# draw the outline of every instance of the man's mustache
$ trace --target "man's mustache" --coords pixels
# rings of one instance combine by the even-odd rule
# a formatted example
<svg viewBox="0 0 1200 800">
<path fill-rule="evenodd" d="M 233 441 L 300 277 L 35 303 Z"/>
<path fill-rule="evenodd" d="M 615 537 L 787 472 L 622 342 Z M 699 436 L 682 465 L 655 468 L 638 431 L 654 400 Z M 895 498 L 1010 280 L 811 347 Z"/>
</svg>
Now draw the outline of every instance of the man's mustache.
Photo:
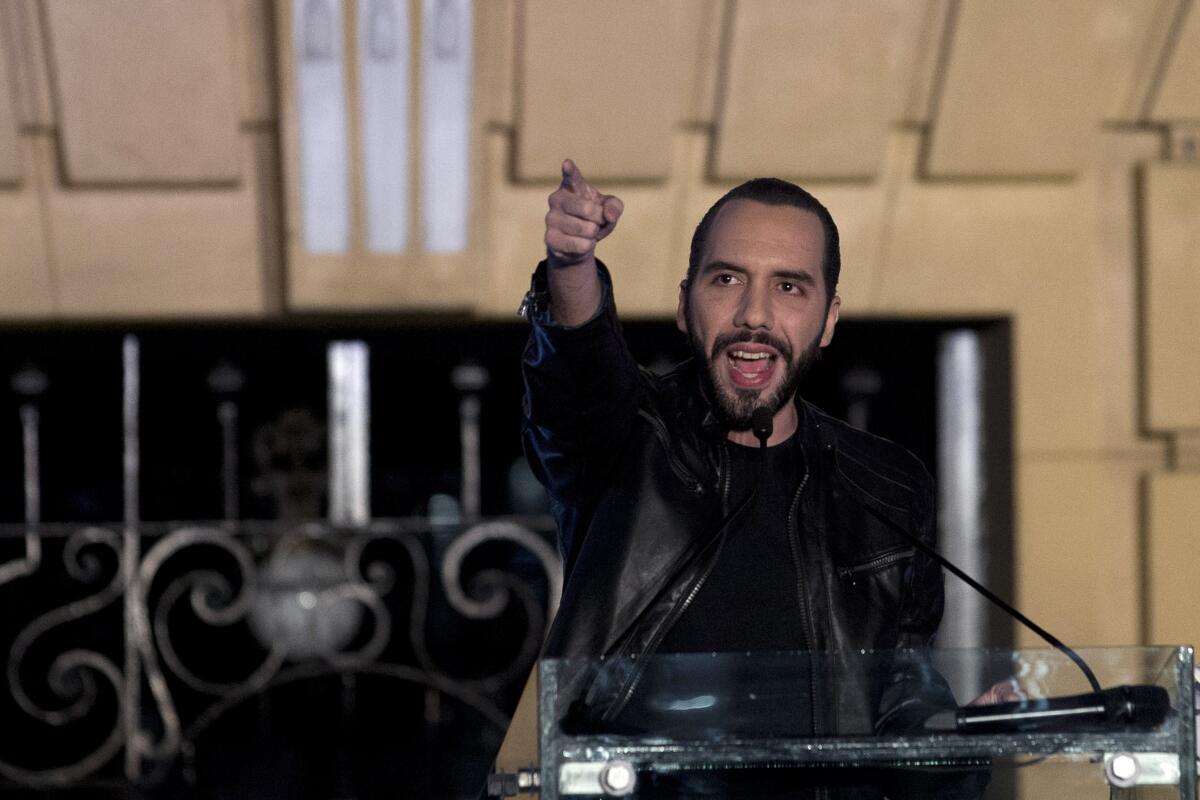
<svg viewBox="0 0 1200 800">
<path fill-rule="evenodd" d="M 772 336 L 766 332 L 760 331 L 753 332 L 744 330 L 718 335 L 714 341 L 710 356 L 710 361 L 716 361 L 721 351 L 732 345 L 744 343 L 764 344 L 773 348 L 779 353 L 786 363 L 792 363 L 792 350 L 786 341 Z"/>
</svg>

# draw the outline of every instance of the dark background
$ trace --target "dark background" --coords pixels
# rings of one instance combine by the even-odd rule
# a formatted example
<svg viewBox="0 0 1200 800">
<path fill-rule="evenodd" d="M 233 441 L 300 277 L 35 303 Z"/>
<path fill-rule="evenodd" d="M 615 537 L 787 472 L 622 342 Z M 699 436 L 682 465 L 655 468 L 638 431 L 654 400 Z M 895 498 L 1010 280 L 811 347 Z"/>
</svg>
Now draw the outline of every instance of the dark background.
<svg viewBox="0 0 1200 800">
<path fill-rule="evenodd" d="M 450 370 L 464 362 L 478 363 L 491 375 L 481 396 L 484 514 L 508 513 L 507 471 L 520 456 L 520 357 L 527 331 L 522 323 L 399 322 L 373 319 L 295 320 L 282 323 L 58 327 L 44 330 L 0 330 L 0 373 L 7 391 L 0 391 L 0 521 L 22 520 L 20 397 L 8 387 L 10 377 L 25 365 L 36 365 L 48 378 L 48 391 L 40 398 L 43 517 L 46 521 L 109 521 L 121 519 L 121 338 L 130 331 L 141 341 L 141 516 L 147 520 L 215 519 L 221 516 L 221 447 L 215 395 L 206 382 L 216 365 L 229 362 L 246 376 L 238 395 L 241 517 L 271 519 L 275 510 L 269 498 L 255 491 L 254 478 L 262 472 L 251 447 L 255 433 L 291 409 L 308 409 L 320 425 L 326 414 L 325 347 L 335 339 L 363 339 L 370 345 L 372 509 L 374 517 L 422 515 L 433 492 L 459 493 L 458 392 L 450 382 Z M 877 373 L 881 392 L 869 401 L 869 430 L 908 446 L 936 473 L 936 340 L 953 323 L 849 319 L 840 323 L 835 340 L 806 379 L 801 393 L 831 414 L 843 417 L 854 396 L 846 384 L 851 369 Z M 640 363 L 663 368 L 688 356 L 683 339 L 671 322 L 625 322 L 629 344 Z M 313 468 L 323 468 L 324 453 L 315 453 Z"/>
<path fill-rule="evenodd" d="M 434 493 L 459 493 L 458 393 L 449 376 L 454 367 L 469 362 L 485 367 L 491 379 L 480 393 L 483 509 L 485 516 L 531 511 L 509 496 L 509 472 L 520 463 L 521 353 L 528 331 L 524 323 L 366 317 L 311 318 L 265 323 L 78 325 L 0 331 L 0 523 L 23 519 L 20 398 L 8 378 L 31 364 L 47 374 L 48 390 L 39 398 L 43 520 L 49 523 L 113 522 L 122 519 L 121 341 L 130 332 L 141 342 L 141 518 L 149 522 L 142 552 L 153 541 L 153 521 L 218 519 L 222 513 L 220 428 L 208 375 L 220 364 L 234 365 L 245 377 L 234 398 L 239 407 L 240 518 L 269 521 L 279 510 L 260 479 L 271 466 L 256 459 L 254 438 L 286 414 L 307 413 L 315 443 L 304 464 L 318 476 L 325 467 L 326 345 L 336 339 L 363 339 L 370 347 L 372 513 L 377 518 L 423 516 Z M 443 696 L 432 708 L 426 689 L 362 673 L 352 678 L 329 673 L 278 686 L 230 710 L 197 739 L 194 759 L 175 763 L 141 788 L 122 785 L 120 758 L 66 796 L 235 797 L 251 786 L 258 797 L 467 796 L 485 772 L 500 735 L 472 709 Z M 856 399 L 867 402 L 869 430 L 905 445 L 937 473 L 936 357 L 939 337 L 955 323 L 847 319 L 802 386 L 803 396 L 840 418 Z M 471 677 L 512 656 L 508 631 L 521 629 L 523 618 L 472 624 L 457 617 L 438 595 L 431 610 L 430 645 L 450 675 Z M 48 540 L 39 575 L 0 587 L 0 645 L 5 649 L 33 618 L 89 591 L 63 573 L 60 541 Z M 5 739 L 0 760 L 50 759 L 86 749 L 100 731 L 83 725 L 66 734 L 37 728 Z M 628 321 L 623 328 L 636 359 L 655 369 L 665 369 L 688 355 L 683 337 L 669 321 Z M 246 635 L 221 638 L 208 629 L 182 635 L 208 669 L 241 674 L 261 656 L 261 647 Z M 120 604 L 64 630 L 61 651 L 71 638 L 121 661 Z M 990 367 L 1004 379 L 992 382 L 991 406 L 1007 407 L 1007 325 L 1001 322 L 964 322 L 984 332 Z M 497 548 L 490 557 L 537 577 L 517 553 Z M 0 706 L 10 735 L 24 717 L 6 696 Z M 21 555 L 21 540 L 0 535 L 0 561 Z M 494 697 L 501 707 L 512 707 L 521 687 L 514 684 Z M 389 597 L 397 620 L 406 619 L 406 596 Z M 0 782 L 11 796 L 53 796 Z M 386 656 L 394 662 L 413 663 L 403 646 Z M 43 672 L 25 677 L 45 693 Z M 99 554 L 103 575 L 116 568 Z M 114 701 L 101 696 L 100 717 Z M 864 382 L 878 392 L 862 396 Z"/>
</svg>

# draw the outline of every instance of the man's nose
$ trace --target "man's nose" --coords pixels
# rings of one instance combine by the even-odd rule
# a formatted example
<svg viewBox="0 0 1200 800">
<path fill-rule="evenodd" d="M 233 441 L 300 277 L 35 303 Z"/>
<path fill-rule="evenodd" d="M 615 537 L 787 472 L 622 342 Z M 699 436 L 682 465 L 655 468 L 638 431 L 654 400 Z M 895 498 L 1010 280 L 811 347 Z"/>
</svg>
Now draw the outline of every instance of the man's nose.
<svg viewBox="0 0 1200 800">
<path fill-rule="evenodd" d="M 773 321 L 773 311 L 768 292 L 754 287 L 748 287 L 742 296 L 734 322 L 738 327 L 771 329 Z"/>
</svg>

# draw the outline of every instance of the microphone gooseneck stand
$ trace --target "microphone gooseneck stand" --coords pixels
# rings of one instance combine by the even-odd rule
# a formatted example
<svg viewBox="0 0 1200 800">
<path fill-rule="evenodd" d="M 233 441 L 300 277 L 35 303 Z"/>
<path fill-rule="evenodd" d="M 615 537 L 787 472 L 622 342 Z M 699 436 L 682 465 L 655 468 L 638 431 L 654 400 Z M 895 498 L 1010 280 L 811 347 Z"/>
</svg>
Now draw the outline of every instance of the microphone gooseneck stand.
<svg viewBox="0 0 1200 800">
<path fill-rule="evenodd" d="M 989 732 L 1041 729 L 1075 723 L 1087 725 L 1133 725 L 1149 728 L 1162 722 L 1170 708 L 1169 694 L 1163 687 L 1143 685 L 1125 686 L 1103 689 L 1091 668 L 1077 652 L 970 576 L 928 544 L 906 530 L 896 528 L 902 537 L 1002 610 L 1032 631 L 1078 666 L 1092 689 L 1092 693 L 1034 701 L 1020 701 L 980 707 L 965 707 L 933 715 L 925 726 L 932 730 L 956 729 L 960 731 Z M 773 430 L 773 414 L 761 406 L 753 412 L 751 428 L 760 445 L 759 469 L 761 473 L 768 441 Z"/>
</svg>

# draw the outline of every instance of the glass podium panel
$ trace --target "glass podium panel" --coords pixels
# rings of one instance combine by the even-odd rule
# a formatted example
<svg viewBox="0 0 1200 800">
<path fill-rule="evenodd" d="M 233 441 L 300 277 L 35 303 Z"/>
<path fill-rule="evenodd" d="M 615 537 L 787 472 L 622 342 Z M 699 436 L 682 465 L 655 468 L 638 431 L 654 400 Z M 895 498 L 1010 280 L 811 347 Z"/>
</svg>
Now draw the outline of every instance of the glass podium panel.
<svg viewBox="0 0 1200 800">
<path fill-rule="evenodd" d="M 1079 650 L 1102 690 L 1098 692 L 1078 665 L 1057 650 L 916 650 L 843 653 L 685 654 L 599 660 L 543 660 L 539 674 L 540 797 L 549 800 L 572 797 L 1003 798 L 1196 798 L 1195 682 L 1191 647 L 1146 647 Z"/>
</svg>

